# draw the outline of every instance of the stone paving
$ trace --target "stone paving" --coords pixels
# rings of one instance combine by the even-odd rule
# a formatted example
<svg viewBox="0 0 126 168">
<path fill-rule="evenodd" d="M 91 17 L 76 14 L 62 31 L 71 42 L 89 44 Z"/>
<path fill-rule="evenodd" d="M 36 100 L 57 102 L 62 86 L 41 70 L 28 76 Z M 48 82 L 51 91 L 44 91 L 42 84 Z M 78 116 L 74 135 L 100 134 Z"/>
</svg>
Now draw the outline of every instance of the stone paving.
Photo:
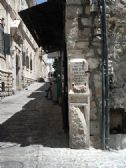
<svg viewBox="0 0 126 168">
<path fill-rule="evenodd" d="M 91 148 L 88 150 L 74 150 L 68 148 L 68 140 L 67 135 L 63 132 L 62 127 L 61 108 L 57 105 L 55 105 L 44 97 L 45 93 L 44 94 L 45 86 L 40 83 L 35 83 L 30 86 L 27 90 L 22 91 L 16 95 L 5 98 L 0 104 L 0 168 L 126 168 L 126 150 L 110 151 L 104 151 L 96 149 Z"/>
</svg>

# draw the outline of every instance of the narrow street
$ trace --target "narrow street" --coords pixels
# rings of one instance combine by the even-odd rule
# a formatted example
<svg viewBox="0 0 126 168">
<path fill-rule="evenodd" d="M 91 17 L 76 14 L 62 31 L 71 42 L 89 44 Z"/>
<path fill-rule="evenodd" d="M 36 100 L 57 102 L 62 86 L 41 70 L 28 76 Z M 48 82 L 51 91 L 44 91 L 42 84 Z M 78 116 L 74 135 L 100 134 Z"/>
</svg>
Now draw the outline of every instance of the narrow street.
<svg viewBox="0 0 126 168">
<path fill-rule="evenodd" d="M 0 121 L 1 127 L 0 125 L 1 132 L 0 141 L 3 142 L 8 142 L 17 143 L 21 145 L 22 146 L 27 146 L 33 144 L 39 144 L 43 146 L 50 147 L 67 147 L 67 143 L 66 136 L 63 131 L 62 128 L 62 118 L 61 107 L 57 105 L 54 105 L 52 101 L 45 98 L 45 91 L 47 88 L 47 84 L 36 83 L 31 85 L 28 89 L 21 92 L 14 96 L 9 97 L 3 100 L 3 101 L 0 105 L 1 106 L 0 115 Z"/>
<path fill-rule="evenodd" d="M 100 150 L 96 150 L 92 148 L 88 150 L 73 150 L 68 148 L 68 136 L 64 132 L 62 128 L 62 118 L 61 107 L 55 104 L 51 101 L 46 99 L 44 90 L 46 89 L 47 85 L 40 83 L 34 83 L 26 90 L 19 92 L 15 95 L 5 98 L 0 102 L 0 168 L 126 168 L 126 150 L 123 150 L 107 152 Z"/>
</svg>

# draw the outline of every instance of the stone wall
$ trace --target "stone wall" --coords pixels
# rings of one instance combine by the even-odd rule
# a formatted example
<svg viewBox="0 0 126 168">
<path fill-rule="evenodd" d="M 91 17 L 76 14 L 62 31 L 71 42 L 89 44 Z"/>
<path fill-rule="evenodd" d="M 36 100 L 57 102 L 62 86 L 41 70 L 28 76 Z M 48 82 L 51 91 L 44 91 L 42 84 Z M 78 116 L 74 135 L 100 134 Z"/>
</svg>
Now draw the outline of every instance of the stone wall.
<svg viewBox="0 0 126 168">
<path fill-rule="evenodd" d="M 112 79 L 110 90 L 110 107 L 115 110 L 115 112 L 119 109 L 124 109 L 125 113 L 126 111 L 126 62 L 126 56 L 125 58 L 126 50 L 126 1 L 122 0 L 117 0 L 115 1 L 108 1 L 107 6 L 107 11 L 108 31 L 108 37 L 109 61 L 111 65 L 112 77 L 111 81 Z M 125 137 L 126 132 L 118 132 L 117 128 L 119 125 L 122 130 L 126 129 L 121 127 L 125 124 L 123 124 L 123 120 L 121 124 L 121 122 L 116 123 L 114 122 L 115 126 L 114 131 L 116 131 L 115 134 L 111 133 L 109 140 L 110 138 L 109 144 L 111 148 L 122 149 L 122 148 L 126 148 L 126 135 Z M 116 116 L 115 114 L 113 119 L 110 114 L 110 122 L 112 121 L 117 121 Z M 124 116 L 123 119 L 124 121 Z"/>
<path fill-rule="evenodd" d="M 126 71 L 125 72 L 126 66 L 126 56 L 125 58 L 126 50 L 126 35 L 125 37 L 126 31 L 126 2 L 122 0 L 117 0 L 119 1 L 113 1 L 110 3 L 108 3 L 108 9 L 107 7 L 108 17 L 109 36 L 109 58 L 112 62 L 113 70 L 114 71 L 113 78 L 113 82 L 111 92 L 111 107 L 114 108 L 124 108 L 126 112 Z"/>
<path fill-rule="evenodd" d="M 12 91 L 13 93 L 12 88 L 12 83 L 13 85 L 12 81 L 13 83 L 12 78 L 12 73 L 8 73 L 6 72 L 0 71 L 0 97 L 8 96 L 12 95 Z"/>
<path fill-rule="evenodd" d="M 2 81 L 3 82 L 5 83 L 6 90 L 13 90 L 13 93 L 16 93 L 17 90 L 20 90 L 34 81 L 35 81 L 41 76 L 45 78 L 47 74 L 45 74 L 46 66 L 46 62 L 43 66 L 42 60 L 41 62 L 39 53 L 36 52 L 38 46 L 37 44 L 30 33 L 26 27 L 23 23 L 19 15 L 18 14 L 19 11 L 27 8 L 34 5 L 36 1 L 32 0 L 23 0 L 21 3 L 20 0 L 13 1 L 13 0 L 8 1 L 6 0 L 1 0 L 0 5 L 0 13 L 1 17 L 0 19 L 4 18 L 4 33 L 10 34 L 11 41 L 10 48 L 11 52 L 6 55 L 1 55 L 0 53 L 0 67 L 1 77 L 0 86 Z M 29 60 L 29 67 L 26 68 L 26 62 L 24 66 L 23 60 L 24 48 L 25 50 L 25 57 L 27 56 Z M 9 95 L 10 93 L 9 94 L 5 91 L 4 95 Z M 11 81 L 9 85 L 8 86 L 7 81 Z M 11 75 L 11 80 L 9 76 L 9 75 L 10 73 Z M 44 66 L 44 70 L 42 69 Z"/>
<path fill-rule="evenodd" d="M 89 1 L 88 2 L 79 0 L 75 1 L 71 0 L 67 0 L 66 7 L 66 34 L 68 65 L 68 70 L 70 65 L 70 60 L 74 58 L 75 59 L 82 58 L 86 60 L 88 64 L 89 68 L 88 70 L 89 84 L 88 86 L 90 90 L 90 100 L 88 103 L 88 112 L 85 113 L 86 116 L 84 116 L 84 113 L 81 114 L 79 109 L 75 110 L 73 109 L 77 107 L 74 107 L 70 108 L 70 105 L 71 101 L 69 97 L 69 99 L 70 117 L 69 115 L 70 131 L 70 143 L 71 147 L 76 148 L 85 148 L 91 146 L 89 145 L 96 147 L 100 147 L 100 131 L 101 125 L 100 121 L 101 117 L 101 105 L 102 95 L 101 90 L 102 92 L 101 85 L 102 85 L 101 81 L 101 39 L 99 35 L 100 25 L 99 21 L 99 17 L 98 17 L 96 12 L 95 16 L 91 11 Z M 86 126 L 88 126 L 88 134 L 90 134 L 90 139 L 89 144 L 86 142 L 84 138 L 85 138 Z M 70 89 L 70 83 L 71 75 L 68 71 L 68 79 L 69 91 Z M 87 116 L 91 119 L 88 121 L 89 120 L 86 121 L 90 122 L 85 124 L 85 118 Z M 85 103 L 83 98 L 83 103 Z M 89 130 L 90 127 L 90 132 Z"/>
<path fill-rule="evenodd" d="M 10 56 L 8 55 L 6 55 L 2 53 L 0 53 L 0 97 L 2 97 L 12 95 L 12 84 L 13 86 L 12 72 L 10 68 L 11 64 L 10 66 Z M 4 7 L 5 6 L 0 3 L 0 24 L 3 26 L 4 30 L 5 33 L 9 33 L 7 23 L 8 23 L 8 19 L 9 17 Z M 2 18 L 4 18 L 4 23 L 2 22 Z"/>
</svg>

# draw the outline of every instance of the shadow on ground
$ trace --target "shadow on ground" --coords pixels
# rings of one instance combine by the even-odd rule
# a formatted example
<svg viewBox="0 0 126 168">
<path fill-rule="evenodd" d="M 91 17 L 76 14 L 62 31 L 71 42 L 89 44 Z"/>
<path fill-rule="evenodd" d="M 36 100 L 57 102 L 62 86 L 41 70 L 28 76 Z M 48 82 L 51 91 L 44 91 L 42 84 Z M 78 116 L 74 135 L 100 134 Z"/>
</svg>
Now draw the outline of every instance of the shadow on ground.
<svg viewBox="0 0 126 168">
<path fill-rule="evenodd" d="M 30 101 L 25 105 L 22 108 L 22 110 L 16 113 L 10 118 L 6 121 L 0 126 L 0 142 L 9 142 L 21 144 L 21 146 L 26 146 L 35 144 L 39 144 L 48 147 L 60 148 L 64 147 L 68 147 L 68 138 L 66 133 L 64 133 L 62 125 L 62 118 L 61 107 L 57 105 L 54 105 L 52 101 L 47 100 L 45 97 L 45 92 L 44 92 L 47 88 L 47 84 L 46 84 L 40 88 L 32 93 L 29 97 L 30 98 L 34 98 L 34 99 Z"/>
</svg>

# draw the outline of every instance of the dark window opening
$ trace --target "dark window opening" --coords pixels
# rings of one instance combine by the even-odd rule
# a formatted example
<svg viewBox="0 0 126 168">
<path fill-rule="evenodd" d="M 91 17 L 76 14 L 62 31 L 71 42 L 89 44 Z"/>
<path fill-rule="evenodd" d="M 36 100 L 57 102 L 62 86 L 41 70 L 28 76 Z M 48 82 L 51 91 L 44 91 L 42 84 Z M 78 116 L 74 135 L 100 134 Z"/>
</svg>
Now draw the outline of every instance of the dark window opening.
<svg viewBox="0 0 126 168">
<path fill-rule="evenodd" d="M 30 57 L 26 56 L 26 68 L 29 69 L 29 58 Z"/>
<path fill-rule="evenodd" d="M 22 65 L 25 66 L 26 64 L 26 56 L 24 50 L 22 53 Z"/>
<path fill-rule="evenodd" d="M 3 81 L 1 84 L 2 88 L 2 92 L 6 91 L 5 90 L 5 83 Z"/>
<path fill-rule="evenodd" d="M 126 111 L 125 113 L 124 108 L 114 108 L 116 109 L 112 108 L 110 110 L 110 134 L 126 134 Z"/>
<path fill-rule="evenodd" d="M 4 30 L 1 24 L 0 26 L 0 53 L 4 55 Z"/>
<path fill-rule="evenodd" d="M 32 58 L 30 61 L 30 70 L 32 70 Z"/>
<path fill-rule="evenodd" d="M 16 54 L 16 75 L 17 75 L 20 69 L 19 58 L 18 54 L 17 56 Z"/>
</svg>

